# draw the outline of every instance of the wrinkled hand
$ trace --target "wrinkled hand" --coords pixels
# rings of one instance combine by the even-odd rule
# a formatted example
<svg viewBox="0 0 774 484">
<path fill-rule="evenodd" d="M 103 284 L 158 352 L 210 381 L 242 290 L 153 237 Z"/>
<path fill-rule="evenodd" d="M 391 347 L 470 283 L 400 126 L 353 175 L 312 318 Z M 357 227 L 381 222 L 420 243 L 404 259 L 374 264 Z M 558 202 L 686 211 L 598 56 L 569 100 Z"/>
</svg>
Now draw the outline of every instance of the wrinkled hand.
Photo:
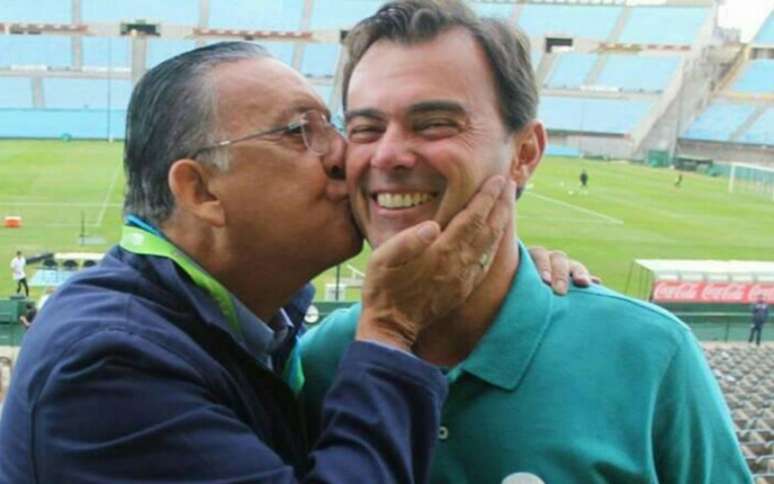
<svg viewBox="0 0 774 484">
<path fill-rule="evenodd" d="M 537 246 L 529 248 L 530 255 L 541 277 L 545 283 L 550 285 L 555 293 L 559 295 L 565 295 L 568 289 L 569 279 L 572 278 L 573 284 L 582 287 L 586 287 L 593 283 L 600 283 L 600 278 L 591 275 L 586 267 L 580 262 L 575 260 L 569 259 L 564 252 L 556 250 L 549 250 L 543 247 Z"/>
<path fill-rule="evenodd" d="M 429 221 L 407 229 L 394 236 L 373 252 L 369 260 L 362 292 L 363 308 L 355 339 L 374 341 L 408 351 L 421 330 L 463 303 L 489 270 L 488 261 L 495 252 L 504 232 L 512 217 L 515 198 L 515 184 L 498 175 L 489 179 L 466 207 L 455 216 L 442 233 L 437 222 Z"/>
</svg>

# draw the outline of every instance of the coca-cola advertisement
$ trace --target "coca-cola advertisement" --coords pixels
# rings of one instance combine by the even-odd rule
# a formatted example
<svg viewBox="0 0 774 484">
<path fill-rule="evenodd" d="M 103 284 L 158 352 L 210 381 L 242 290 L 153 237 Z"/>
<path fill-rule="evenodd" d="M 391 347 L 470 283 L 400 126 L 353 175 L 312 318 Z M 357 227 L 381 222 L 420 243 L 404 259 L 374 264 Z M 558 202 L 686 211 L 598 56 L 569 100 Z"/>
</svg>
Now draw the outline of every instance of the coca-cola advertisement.
<svg viewBox="0 0 774 484">
<path fill-rule="evenodd" d="M 655 281 L 653 291 L 653 302 L 684 302 L 707 303 L 739 304 L 752 303 L 756 301 L 759 295 L 763 296 L 764 300 L 774 304 L 774 283 L 766 283 L 698 282 L 662 281 Z"/>
</svg>

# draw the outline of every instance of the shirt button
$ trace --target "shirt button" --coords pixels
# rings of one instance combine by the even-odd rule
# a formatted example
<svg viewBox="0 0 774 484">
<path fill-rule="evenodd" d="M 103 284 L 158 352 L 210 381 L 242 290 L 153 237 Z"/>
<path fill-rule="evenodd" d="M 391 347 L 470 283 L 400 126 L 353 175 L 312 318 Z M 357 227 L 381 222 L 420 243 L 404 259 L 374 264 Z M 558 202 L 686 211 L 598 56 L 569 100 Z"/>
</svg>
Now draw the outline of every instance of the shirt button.
<svg viewBox="0 0 774 484">
<path fill-rule="evenodd" d="M 447 427 L 442 425 L 439 429 L 438 436 L 439 440 L 444 441 L 449 437 L 449 432 Z"/>
</svg>

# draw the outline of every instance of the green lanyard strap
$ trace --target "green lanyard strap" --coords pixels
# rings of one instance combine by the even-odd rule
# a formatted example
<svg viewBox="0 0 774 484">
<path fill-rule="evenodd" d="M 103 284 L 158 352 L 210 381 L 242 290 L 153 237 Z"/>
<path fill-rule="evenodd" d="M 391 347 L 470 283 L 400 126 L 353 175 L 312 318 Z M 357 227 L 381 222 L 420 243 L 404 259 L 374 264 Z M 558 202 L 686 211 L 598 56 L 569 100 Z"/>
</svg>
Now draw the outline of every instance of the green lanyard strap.
<svg viewBox="0 0 774 484">
<path fill-rule="evenodd" d="M 242 333 L 234 303 L 228 290 L 216 280 L 210 276 L 193 260 L 170 242 L 154 234 L 140 228 L 129 226 L 124 226 L 120 243 L 121 247 L 130 252 L 143 255 L 150 255 L 164 257 L 171 259 L 191 278 L 194 283 L 213 297 L 232 330 L 241 337 Z"/>
<path fill-rule="evenodd" d="M 138 254 L 165 257 L 175 262 L 192 280 L 199 287 L 206 291 L 215 301 L 233 331 L 244 339 L 234 303 L 229 291 L 188 256 L 167 240 L 150 232 L 136 227 L 125 225 L 123 228 L 120 246 L 130 252 Z M 303 386 L 305 380 L 299 350 L 300 346 L 296 344 L 285 366 L 282 377 L 296 395 Z"/>
</svg>

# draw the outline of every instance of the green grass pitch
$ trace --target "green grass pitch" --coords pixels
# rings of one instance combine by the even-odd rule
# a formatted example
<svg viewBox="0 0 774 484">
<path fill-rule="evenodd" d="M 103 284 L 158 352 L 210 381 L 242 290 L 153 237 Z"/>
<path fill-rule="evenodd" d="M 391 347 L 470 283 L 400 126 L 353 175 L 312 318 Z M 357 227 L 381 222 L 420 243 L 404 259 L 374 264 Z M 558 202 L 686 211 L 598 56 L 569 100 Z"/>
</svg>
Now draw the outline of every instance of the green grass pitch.
<svg viewBox="0 0 774 484">
<path fill-rule="evenodd" d="M 727 180 L 689 173 L 685 175 L 680 189 L 673 186 L 676 172 L 619 162 L 604 162 L 548 157 L 542 162 L 517 207 L 517 224 L 520 237 L 527 243 L 561 249 L 583 262 L 610 287 L 624 292 L 631 263 L 636 258 L 737 259 L 771 260 L 774 240 L 774 202 L 760 196 L 727 193 Z M 119 238 L 124 180 L 121 164 L 122 143 L 0 140 L 0 218 L 17 214 L 23 217 L 23 227 L 19 229 L 0 228 L 0 258 L 6 269 L 0 281 L 0 298 L 9 295 L 15 290 L 8 265 L 16 250 L 21 248 L 28 257 L 44 251 L 105 251 Z M 333 283 L 334 272 L 332 268 L 315 280 L 321 299 L 325 283 Z M 347 263 L 362 270 L 369 254 L 367 249 Z M 584 191 L 579 188 L 578 176 L 582 167 L 589 173 L 589 188 Z M 89 245 L 80 245 L 82 219 Z M 357 293 L 350 290 L 345 296 L 356 299 Z M 40 295 L 41 289 L 33 288 L 33 296 Z M 344 264 L 342 275 L 347 276 L 349 272 Z"/>
</svg>

